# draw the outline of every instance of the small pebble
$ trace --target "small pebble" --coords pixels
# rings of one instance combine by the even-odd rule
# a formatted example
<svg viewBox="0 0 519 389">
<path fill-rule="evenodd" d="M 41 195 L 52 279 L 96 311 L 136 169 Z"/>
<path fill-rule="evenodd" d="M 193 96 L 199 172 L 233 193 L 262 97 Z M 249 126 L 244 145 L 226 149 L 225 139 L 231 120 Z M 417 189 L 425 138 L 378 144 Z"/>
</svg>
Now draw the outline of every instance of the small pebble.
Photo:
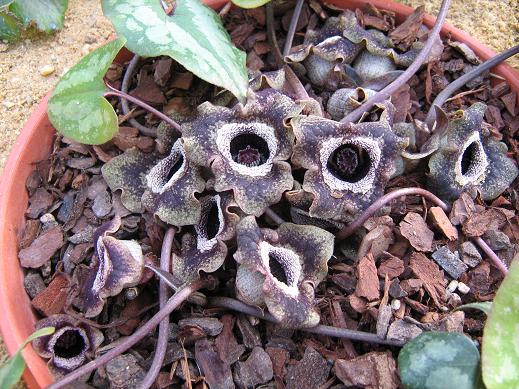
<svg viewBox="0 0 519 389">
<path fill-rule="evenodd" d="M 459 282 L 457 288 L 459 292 L 463 294 L 467 294 L 470 290 L 470 287 L 469 287 L 465 284 L 463 282 Z"/>
<path fill-rule="evenodd" d="M 448 299 L 448 303 L 451 307 L 455 308 L 461 305 L 462 301 L 460 296 L 456 293 L 452 293 L 449 297 Z"/>
<path fill-rule="evenodd" d="M 392 300 L 391 304 L 391 308 L 395 311 L 397 311 L 399 308 L 400 310 L 401 304 L 400 300 L 396 299 L 395 299 L 393 300 Z"/>
<path fill-rule="evenodd" d="M 46 77 L 50 75 L 55 72 L 55 68 L 51 65 L 46 65 L 39 69 L 40 75 Z"/>
<path fill-rule="evenodd" d="M 458 285 L 458 281 L 454 280 L 452 280 L 449 284 L 447 288 L 447 292 L 448 291 L 452 293 L 457 289 Z"/>
</svg>

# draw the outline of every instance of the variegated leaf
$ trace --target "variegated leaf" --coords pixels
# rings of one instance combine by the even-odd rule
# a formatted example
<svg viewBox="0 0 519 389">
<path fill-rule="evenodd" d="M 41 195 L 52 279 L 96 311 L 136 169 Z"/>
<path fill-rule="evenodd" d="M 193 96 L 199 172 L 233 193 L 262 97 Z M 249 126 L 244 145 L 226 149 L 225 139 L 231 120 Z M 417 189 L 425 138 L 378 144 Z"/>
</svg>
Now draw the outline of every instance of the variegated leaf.
<svg viewBox="0 0 519 389">
<path fill-rule="evenodd" d="M 126 41 L 124 38 L 119 38 L 102 46 L 84 57 L 65 74 L 55 88 L 48 105 L 48 110 L 49 119 L 57 130 L 64 135 L 82 143 L 91 144 L 102 144 L 111 139 L 118 130 L 118 118 L 112 106 L 103 96 L 107 89 L 103 81 L 104 76 L 115 57 Z"/>
<path fill-rule="evenodd" d="M 167 15 L 158 0 L 102 0 L 103 13 L 111 20 L 118 34 L 128 39 L 127 48 L 140 56 L 151 57 L 162 55 L 168 55 L 197 76 L 211 83 L 228 89 L 241 101 L 245 100 L 248 81 L 245 63 L 245 53 L 234 47 L 217 14 L 198 0 L 177 0 L 175 8 L 171 15 Z"/>
<path fill-rule="evenodd" d="M 10 6 L 10 10 L 23 22 L 24 26 L 28 26 L 32 22 L 34 22 L 39 30 L 49 33 L 57 30 L 63 27 L 64 17 L 65 12 L 68 6 L 68 0 L 14 0 Z"/>
<path fill-rule="evenodd" d="M 242 8 L 248 8 L 246 9 L 256 8 L 261 6 L 269 2 L 271 0 L 232 0 L 232 3 Z"/>
</svg>

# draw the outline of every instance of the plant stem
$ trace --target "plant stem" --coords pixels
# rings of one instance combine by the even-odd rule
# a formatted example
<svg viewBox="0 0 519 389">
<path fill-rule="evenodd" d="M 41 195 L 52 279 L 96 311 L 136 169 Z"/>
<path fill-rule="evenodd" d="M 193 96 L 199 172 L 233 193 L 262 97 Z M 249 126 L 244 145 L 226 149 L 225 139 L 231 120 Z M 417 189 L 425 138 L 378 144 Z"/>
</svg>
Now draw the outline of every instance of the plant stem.
<svg viewBox="0 0 519 389">
<path fill-rule="evenodd" d="M 436 113 L 434 107 L 435 106 L 441 107 L 453 93 L 484 72 L 488 70 L 512 56 L 519 53 L 519 44 L 491 58 L 455 80 L 446 86 L 435 98 L 431 105 L 425 121 L 429 128 L 431 129 L 436 119 Z"/>
<path fill-rule="evenodd" d="M 265 215 L 269 217 L 275 224 L 280 225 L 285 222 L 279 215 L 270 208 L 267 208 L 265 211 Z"/>
<path fill-rule="evenodd" d="M 449 205 L 444 202 L 432 193 L 424 189 L 416 187 L 409 188 L 403 188 L 390 192 L 379 198 L 372 204 L 352 223 L 346 226 L 336 234 L 336 240 L 343 240 L 350 236 L 381 208 L 388 203 L 397 198 L 407 195 L 419 195 L 434 203 L 446 212 L 450 210 Z"/>
<path fill-rule="evenodd" d="M 140 384 L 140 389 L 148 389 L 153 385 L 162 367 L 167 347 L 169 335 L 169 314 L 159 323 L 158 335 L 155 352 L 152 363 L 142 382 Z M 165 234 L 162 245 L 160 261 L 160 269 L 168 273 L 170 271 L 171 253 L 172 244 L 176 230 L 174 227 L 169 227 Z M 159 301 L 161 310 L 167 302 L 169 289 L 165 282 L 160 278 L 159 291 Z"/>
<path fill-rule="evenodd" d="M 130 61 L 127 68 L 122 81 L 121 88 L 121 93 L 128 93 L 129 85 L 131 79 L 133 75 L 140 58 L 140 56 L 135 53 L 133 57 Z M 133 118 L 129 118 L 128 121 L 132 126 L 136 128 L 145 135 L 149 136 L 156 137 L 156 130 L 142 125 L 137 120 Z M 130 111 L 128 101 L 124 98 L 120 98 L 123 115 L 128 115 L 129 111 Z"/>
<path fill-rule="evenodd" d="M 402 346 L 404 342 L 380 339 L 376 334 L 369 333 L 361 331 L 352 330 L 323 325 L 318 325 L 311 328 L 302 328 L 298 330 L 324 336 L 329 336 L 353 340 L 386 345 L 393 346 Z M 224 308 L 229 309 L 249 315 L 257 317 L 273 323 L 279 323 L 270 313 L 262 311 L 261 309 L 243 303 L 235 299 L 226 297 L 214 297 L 209 299 L 209 306 L 217 308 Z"/>
<path fill-rule="evenodd" d="M 180 125 L 168 116 L 149 105 L 139 99 L 132 96 L 126 93 L 120 91 L 107 84 L 106 85 L 110 90 L 104 93 L 105 97 L 111 96 L 115 96 L 126 99 L 130 101 L 148 111 L 167 123 L 177 131 L 179 137 L 181 134 L 180 129 Z"/>
<path fill-rule="evenodd" d="M 443 0 L 435 23 L 423 48 L 409 67 L 396 79 L 390 84 L 380 91 L 375 94 L 359 107 L 350 113 L 341 120 L 342 123 L 346 123 L 355 122 L 361 118 L 364 113 L 371 109 L 374 105 L 382 102 L 389 98 L 393 94 L 415 74 L 426 60 L 438 36 L 444 22 L 451 0 Z"/>
<path fill-rule="evenodd" d="M 372 204 L 352 223 L 346 226 L 336 234 L 336 239 L 340 241 L 345 239 L 350 236 L 359 228 L 382 207 L 394 199 L 400 197 L 407 195 L 420 195 L 441 208 L 446 212 L 450 211 L 451 207 L 432 193 L 424 189 L 416 187 L 412 187 L 410 188 L 402 188 L 386 194 L 378 199 Z M 493 264 L 505 275 L 507 274 L 508 270 L 506 266 L 493 250 L 487 245 L 481 237 L 477 237 L 472 239 L 488 256 Z"/>
<path fill-rule="evenodd" d="M 295 33 L 299 19 L 303 4 L 304 4 L 304 0 L 297 0 L 290 23 L 286 38 L 286 39 L 283 51 L 283 56 L 286 57 L 289 53 L 291 49 Z"/>
<path fill-rule="evenodd" d="M 47 389 L 57 389 L 62 388 L 107 363 L 111 360 L 124 352 L 134 345 L 147 335 L 167 316 L 183 302 L 194 292 L 205 286 L 205 281 L 200 279 L 192 282 L 180 290 L 169 299 L 164 307 L 160 309 L 157 313 L 131 335 L 127 337 L 106 353 L 88 363 L 69 373 L 56 382 L 47 387 Z"/>
</svg>

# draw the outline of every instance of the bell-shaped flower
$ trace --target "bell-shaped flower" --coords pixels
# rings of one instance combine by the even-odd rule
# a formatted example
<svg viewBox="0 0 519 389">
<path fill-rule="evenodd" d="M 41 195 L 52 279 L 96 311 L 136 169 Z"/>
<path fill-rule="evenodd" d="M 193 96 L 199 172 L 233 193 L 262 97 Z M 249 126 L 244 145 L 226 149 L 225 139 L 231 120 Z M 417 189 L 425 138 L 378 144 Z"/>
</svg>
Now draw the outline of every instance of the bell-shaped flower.
<svg viewBox="0 0 519 389">
<path fill-rule="evenodd" d="M 227 247 L 224 242 L 234 238 L 236 226 L 239 220 L 239 216 L 231 211 L 231 207 L 236 207 L 231 193 L 222 193 L 206 196 L 200 199 L 202 209 L 200 221 L 194 227 L 195 233 L 185 233 L 182 237 L 180 254 L 172 253 L 172 261 L 171 268 L 172 282 L 179 287 L 199 277 L 201 271 L 211 273 L 221 267 L 227 255 Z"/>
<path fill-rule="evenodd" d="M 166 223 L 173 225 L 180 226 L 196 224 L 200 217 L 200 204 L 195 197 L 195 193 L 204 191 L 205 184 L 199 167 L 192 164 L 186 157 L 182 140 L 178 139 L 173 145 L 169 155 L 161 159 L 153 153 L 146 154 L 134 149 L 130 149 L 106 163 L 102 169 L 103 176 L 112 191 L 121 190 L 121 201 L 131 212 L 141 212 L 145 209 L 151 212 Z"/>
<path fill-rule="evenodd" d="M 123 289 L 137 285 L 143 276 L 144 264 L 144 258 L 141 247 L 136 241 L 117 239 L 109 235 L 117 232 L 121 225 L 121 218 L 117 216 L 112 220 L 107 222 L 98 228 L 94 235 L 95 252 L 91 266 L 87 267 L 82 264 L 75 269 L 74 276 L 78 290 L 74 304 L 80 308 L 86 317 L 92 317 L 100 315 L 107 297 L 118 295 Z"/>
<path fill-rule="evenodd" d="M 328 269 L 327 264 L 333 253 L 334 243 L 334 235 L 317 227 L 283 223 L 276 230 L 260 229 L 254 217 L 248 216 L 240 221 L 237 230 L 238 249 L 233 258 L 239 263 L 236 278 L 236 286 L 238 298 L 248 304 L 266 308 L 279 322 L 282 326 L 293 328 L 313 327 L 319 323 L 320 316 L 316 308 L 315 297 L 315 288 L 326 277 Z"/>
<path fill-rule="evenodd" d="M 464 111 L 457 111 L 457 117 L 449 121 L 448 126 L 444 133 L 440 136 L 438 150 L 429 158 L 429 171 L 428 188 L 441 198 L 447 200 L 457 199 L 463 191 L 474 190 L 479 192 L 483 200 L 491 200 L 499 196 L 514 181 L 518 174 L 518 169 L 513 160 L 506 156 L 507 148 L 504 143 L 492 140 L 483 130 L 483 122 L 486 105 L 482 103 L 476 103 Z"/>
<path fill-rule="evenodd" d="M 77 368 L 93 357 L 96 350 L 104 340 L 103 334 L 97 329 L 83 322 L 77 320 L 68 315 L 60 314 L 56 314 L 43 319 L 36 323 L 36 330 L 46 327 L 54 327 L 55 331 L 52 335 L 43 336 L 33 340 L 32 344 L 35 350 L 40 356 L 49 360 L 49 366 L 51 370 L 58 374 L 64 374 Z"/>
<path fill-rule="evenodd" d="M 283 192 L 291 188 L 293 181 L 290 165 L 285 161 L 291 157 L 294 137 L 285 122 L 298 114 L 302 108 L 285 95 L 270 88 L 252 95 L 245 106 L 238 104 L 232 109 L 212 105 L 209 101 L 199 106 L 196 119 L 181 126 L 187 158 L 199 165 L 211 167 L 215 179 L 214 188 L 217 192 L 232 190 L 237 204 L 245 213 L 260 216 L 268 206 L 276 203 L 281 199 Z"/>
<path fill-rule="evenodd" d="M 303 189 L 315 196 L 309 211 L 309 216 L 342 221 L 346 221 L 366 208 L 382 195 L 387 182 L 403 165 L 400 154 L 407 144 L 406 140 L 395 135 L 391 129 L 394 107 L 388 102 L 381 106 L 383 109 L 378 122 L 342 123 L 313 116 L 293 118 L 292 122 L 297 141 L 292 158 L 293 163 L 307 169 L 304 178 Z"/>
</svg>

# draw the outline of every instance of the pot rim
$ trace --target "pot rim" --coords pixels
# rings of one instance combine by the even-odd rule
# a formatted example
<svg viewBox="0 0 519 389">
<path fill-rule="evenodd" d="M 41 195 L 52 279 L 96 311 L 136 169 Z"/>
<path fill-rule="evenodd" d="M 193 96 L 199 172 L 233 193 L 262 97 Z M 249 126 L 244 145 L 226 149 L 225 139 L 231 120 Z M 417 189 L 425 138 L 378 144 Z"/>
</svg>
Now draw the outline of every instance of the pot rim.
<svg viewBox="0 0 519 389">
<path fill-rule="evenodd" d="M 23 285 L 23 269 L 19 266 L 17 241 L 22 232 L 25 211 L 28 203 L 28 196 L 25 189 L 25 181 L 33 169 L 35 163 L 48 157 L 55 131 L 50 123 L 46 112 L 50 91 L 41 101 L 24 126 L 12 148 L 5 165 L 0 181 L 0 311 L 3 315 L 0 325 L 0 331 L 9 353 L 13 355 L 26 338 L 33 332 L 36 319 Z M 30 389 L 39 389 L 54 382 L 46 363 L 33 349 L 30 343 L 23 352 L 27 367 L 24 373 L 24 379 Z M 325 4 L 336 5 L 348 5 L 344 8 L 354 9 L 361 7 L 369 2 L 376 7 L 396 13 L 399 22 L 413 12 L 413 8 L 388 0 L 328 0 Z M 442 37 L 450 34 L 453 40 L 466 43 L 484 61 L 496 53 L 478 41 L 466 32 L 446 23 L 441 30 Z M 493 68 L 495 73 L 505 78 L 513 90 L 517 91 L 519 100 L 519 73 L 505 62 Z M 216 9 L 226 4 L 227 0 L 204 0 L 206 4 Z M 435 18 L 427 14 L 423 23 L 430 27 L 434 24 Z"/>
</svg>

